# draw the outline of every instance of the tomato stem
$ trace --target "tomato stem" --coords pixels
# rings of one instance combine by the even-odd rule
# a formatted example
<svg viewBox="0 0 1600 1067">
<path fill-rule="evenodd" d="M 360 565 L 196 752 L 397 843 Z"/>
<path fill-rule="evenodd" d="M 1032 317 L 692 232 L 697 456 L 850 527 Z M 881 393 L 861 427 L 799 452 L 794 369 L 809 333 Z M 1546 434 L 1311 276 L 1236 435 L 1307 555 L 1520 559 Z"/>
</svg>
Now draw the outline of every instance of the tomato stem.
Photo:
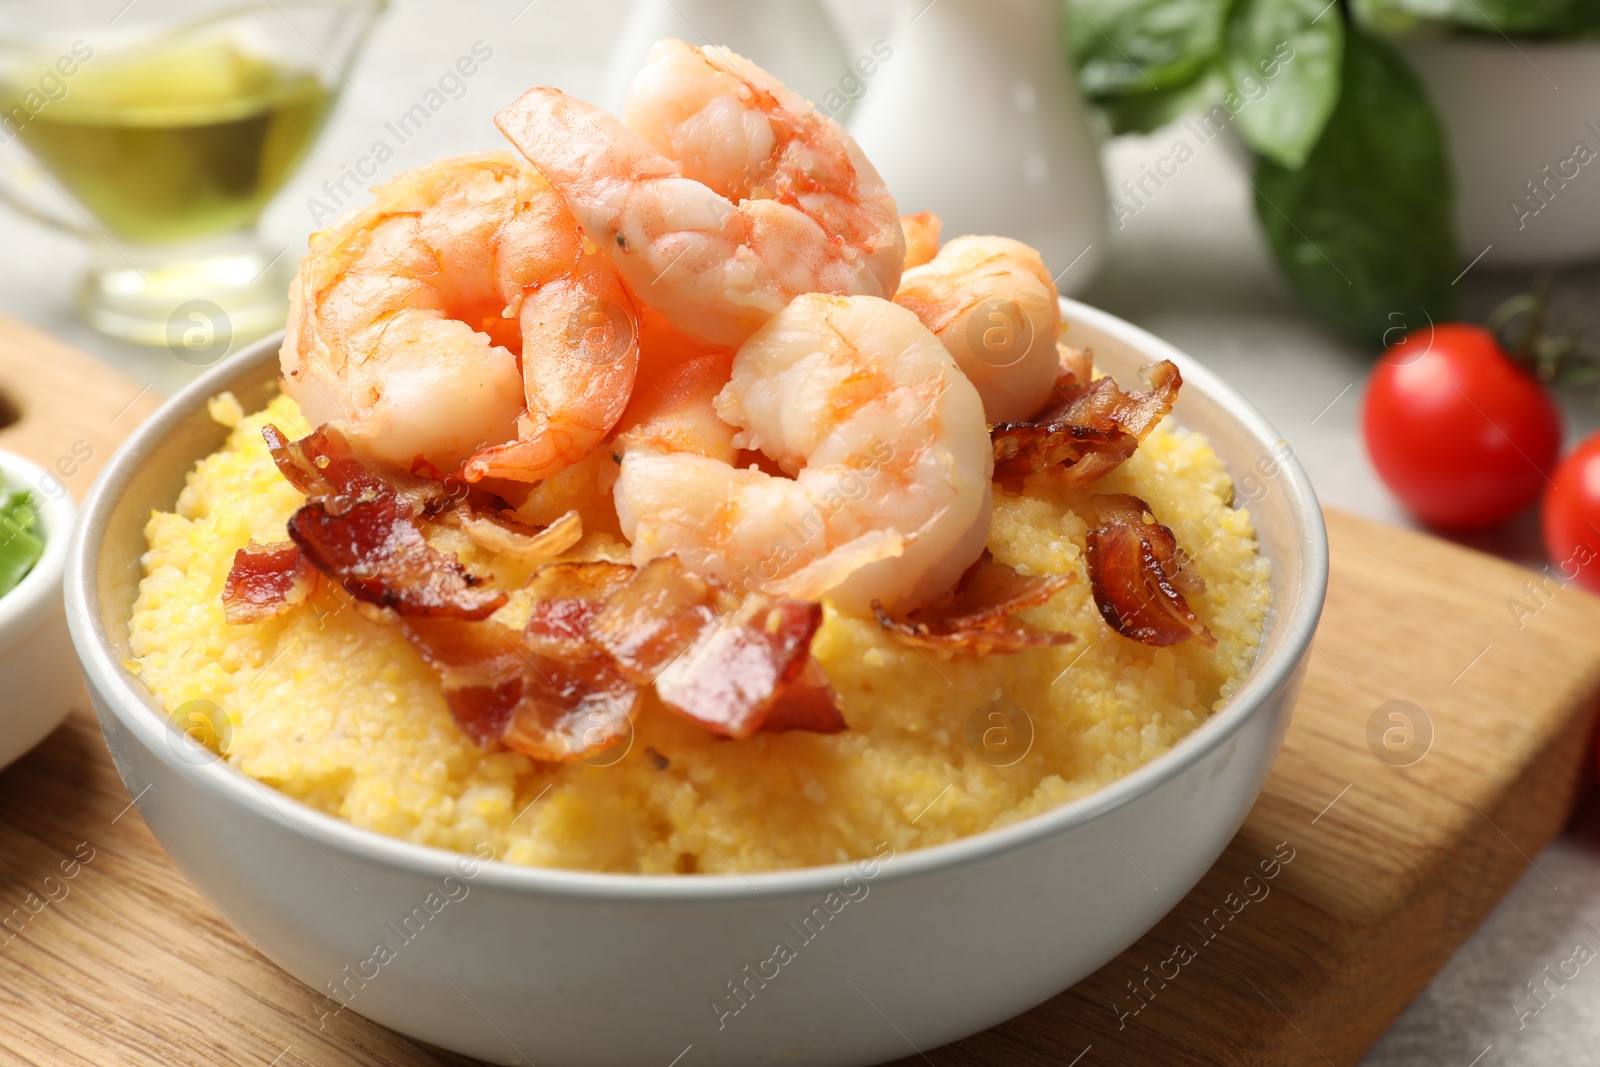
<svg viewBox="0 0 1600 1067">
<path fill-rule="evenodd" d="M 1494 333 L 1508 355 L 1542 381 L 1558 387 L 1580 387 L 1600 384 L 1600 347 L 1583 336 L 1587 324 L 1581 315 L 1570 315 L 1558 332 L 1545 332 L 1551 321 L 1549 301 L 1551 279 L 1548 272 L 1540 271 L 1534 278 L 1531 291 L 1511 297 L 1496 308 L 1485 321 L 1486 327 Z"/>
</svg>

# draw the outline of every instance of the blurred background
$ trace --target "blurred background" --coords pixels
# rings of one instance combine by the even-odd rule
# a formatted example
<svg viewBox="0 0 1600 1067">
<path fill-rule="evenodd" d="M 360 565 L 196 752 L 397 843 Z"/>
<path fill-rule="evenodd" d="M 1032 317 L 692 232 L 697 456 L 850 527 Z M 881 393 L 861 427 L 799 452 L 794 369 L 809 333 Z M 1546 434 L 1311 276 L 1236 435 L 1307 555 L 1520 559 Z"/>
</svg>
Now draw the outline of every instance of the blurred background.
<svg viewBox="0 0 1600 1067">
<path fill-rule="evenodd" d="M 134 0 L 93 3 L 0 0 L 0 183 L 14 206 L 0 205 L 0 313 L 30 322 L 167 393 L 283 320 L 283 291 L 311 232 L 368 198 L 367 187 L 437 157 L 503 146 L 491 117 L 530 85 L 547 84 L 613 106 L 647 45 L 663 32 L 745 50 L 852 129 L 895 190 L 902 211 L 937 210 L 947 234 L 999 231 L 1039 245 L 1064 292 L 1136 322 L 1206 362 L 1265 413 L 1304 463 L 1324 503 L 1400 525 L 1423 524 L 1372 465 L 1362 403 L 1385 348 L 1431 323 L 1490 320 L 1560 409 L 1559 447 L 1569 449 L 1600 427 L 1594 388 L 1596 353 L 1575 331 L 1600 304 L 1600 114 L 1600 4 L 1485 0 L 1076 0 L 830 0 L 826 3 L 689 0 L 409 0 L 249 6 L 235 38 L 285 60 L 264 64 L 197 31 L 143 64 L 119 60 L 121 46 L 153 27 L 187 25 L 220 5 Z M 1578 1062 L 1600 1044 L 1600 1027 L 1578 995 L 1552 1004 L 1536 1032 L 1519 1033 L 1502 961 L 1591 936 L 1571 898 L 1550 900 L 1538 880 L 1524 882 L 1370 1058 L 1369 1064 L 1442 1062 L 1424 1054 L 1447 1035 L 1478 1033 L 1529 1062 Z M 1547 564 L 1537 503 L 1554 456 L 1540 458 L 1493 512 L 1442 533 L 1540 568 Z M 1545 872 L 1600 903 L 1600 854 L 1569 835 L 1539 859 Z M 189 191 L 193 172 L 227 195 Z"/>
</svg>

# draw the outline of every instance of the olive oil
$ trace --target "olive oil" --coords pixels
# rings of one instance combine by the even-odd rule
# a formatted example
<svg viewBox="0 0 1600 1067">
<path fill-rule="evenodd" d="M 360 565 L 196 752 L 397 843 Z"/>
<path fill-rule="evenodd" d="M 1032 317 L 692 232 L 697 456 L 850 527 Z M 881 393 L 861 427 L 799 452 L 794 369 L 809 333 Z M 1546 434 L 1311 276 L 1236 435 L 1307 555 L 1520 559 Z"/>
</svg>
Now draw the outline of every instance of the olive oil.
<svg viewBox="0 0 1600 1067">
<path fill-rule="evenodd" d="M 71 79 L 67 95 L 32 115 L 18 133 L 31 152 L 113 237 L 148 245 L 184 242 L 252 226 L 268 200 L 284 185 L 312 143 L 330 107 L 333 94 L 313 73 L 291 70 L 242 51 L 231 41 L 221 40 L 123 57 L 100 53 Z M 8 114 L 27 87 L 0 86 L 0 101 Z"/>
</svg>

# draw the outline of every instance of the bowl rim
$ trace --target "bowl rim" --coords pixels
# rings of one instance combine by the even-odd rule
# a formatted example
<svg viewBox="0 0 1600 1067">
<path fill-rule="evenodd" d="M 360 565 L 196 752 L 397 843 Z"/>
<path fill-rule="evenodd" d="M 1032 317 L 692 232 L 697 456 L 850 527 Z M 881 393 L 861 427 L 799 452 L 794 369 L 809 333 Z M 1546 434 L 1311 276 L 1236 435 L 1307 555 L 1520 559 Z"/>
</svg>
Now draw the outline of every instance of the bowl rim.
<svg viewBox="0 0 1600 1067">
<path fill-rule="evenodd" d="M 38 521 L 42 528 L 44 544 L 42 554 L 33 567 L 11 591 L 0 596 L 0 651 L 7 649 L 43 624 L 49 608 L 63 597 L 63 577 L 68 561 L 76 511 L 70 496 L 64 490 L 56 496 L 45 493 L 41 487 L 53 476 L 41 466 L 12 451 L 0 448 L 0 485 L 7 489 L 27 489 L 36 501 Z"/>
<path fill-rule="evenodd" d="M 282 335 L 266 338 L 223 360 L 164 403 L 116 451 L 89 492 L 73 537 L 66 575 L 69 625 L 86 673 L 108 711 L 172 772 L 215 800 L 243 807 L 258 817 L 285 823 L 320 849 L 328 848 L 354 859 L 431 879 L 459 863 L 480 864 L 474 883 L 537 898 L 687 904 L 751 901 L 824 893 L 876 861 L 872 858 L 784 870 L 694 876 L 611 873 L 520 865 L 393 838 L 310 807 L 245 774 L 222 759 L 194 765 L 178 757 L 163 735 L 175 728 L 115 654 L 102 625 L 95 567 L 98 545 L 120 493 L 139 466 L 143 455 L 177 420 L 204 406 L 250 363 L 261 361 Z M 1273 655 L 1258 660 L 1245 681 L 1224 706 L 1166 752 L 1086 796 L 1000 828 L 899 854 L 870 876 L 881 884 L 981 864 L 1086 826 L 1181 775 L 1236 736 L 1276 691 L 1288 683 L 1307 652 L 1323 605 L 1328 569 L 1326 531 L 1314 490 L 1293 454 L 1279 458 L 1281 481 L 1293 515 L 1297 550 L 1302 560 L 1293 615 L 1275 614 L 1289 631 Z M 1263 416 L 1214 373 L 1167 342 L 1111 314 L 1062 297 L 1063 315 L 1120 341 L 1152 359 L 1172 359 L 1190 385 L 1209 395 L 1266 449 L 1283 440 Z"/>
</svg>

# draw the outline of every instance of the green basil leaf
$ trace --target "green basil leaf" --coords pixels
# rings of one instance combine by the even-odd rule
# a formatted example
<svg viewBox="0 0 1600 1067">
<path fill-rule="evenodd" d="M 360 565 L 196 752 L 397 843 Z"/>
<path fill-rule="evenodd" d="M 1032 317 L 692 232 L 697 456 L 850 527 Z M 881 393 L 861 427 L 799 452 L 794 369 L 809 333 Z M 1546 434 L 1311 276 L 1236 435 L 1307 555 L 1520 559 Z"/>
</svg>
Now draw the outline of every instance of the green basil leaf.
<svg viewBox="0 0 1600 1067">
<path fill-rule="evenodd" d="M 1240 135 L 1259 153 L 1291 169 L 1301 166 L 1320 136 L 1338 100 L 1345 25 L 1336 5 L 1323 0 L 1238 0 L 1227 21 L 1223 66 L 1237 101 L 1229 101 Z"/>
<path fill-rule="evenodd" d="M 0 503 L 0 596 L 9 593 L 31 570 L 42 554 L 43 542 L 37 535 L 37 527 L 31 494 L 25 491 L 12 491 Z"/>
<path fill-rule="evenodd" d="M 1600 32 L 1600 6 L 1593 0 L 1354 0 L 1355 14 L 1367 25 L 1387 32 L 1405 32 L 1420 22 L 1443 23 L 1493 35 L 1557 37 L 1569 37 Z"/>
<path fill-rule="evenodd" d="M 1148 133 L 1168 125 L 1190 111 L 1202 110 L 1223 98 L 1228 91 L 1226 81 L 1214 67 L 1207 67 L 1200 75 L 1188 83 L 1175 88 L 1142 94 L 1107 98 L 1098 105 L 1106 115 L 1113 134 Z"/>
<path fill-rule="evenodd" d="M 1223 23 L 1229 0 L 1066 0 L 1066 18 L 1064 22 L 1073 59 L 1084 91 L 1092 98 L 1146 93 L 1179 87 L 1193 80 L 1220 51 Z"/>
<path fill-rule="evenodd" d="M 1270 245 L 1297 293 L 1313 310 L 1354 337 L 1378 348 L 1396 313 L 1416 325 L 1424 313 L 1441 322 L 1453 312 L 1458 258 L 1452 224 L 1454 188 L 1440 125 L 1419 82 L 1390 48 L 1353 28 L 1347 31 L 1342 69 L 1343 92 L 1323 136 L 1299 170 L 1261 158 L 1255 173 L 1256 208 Z"/>
</svg>

